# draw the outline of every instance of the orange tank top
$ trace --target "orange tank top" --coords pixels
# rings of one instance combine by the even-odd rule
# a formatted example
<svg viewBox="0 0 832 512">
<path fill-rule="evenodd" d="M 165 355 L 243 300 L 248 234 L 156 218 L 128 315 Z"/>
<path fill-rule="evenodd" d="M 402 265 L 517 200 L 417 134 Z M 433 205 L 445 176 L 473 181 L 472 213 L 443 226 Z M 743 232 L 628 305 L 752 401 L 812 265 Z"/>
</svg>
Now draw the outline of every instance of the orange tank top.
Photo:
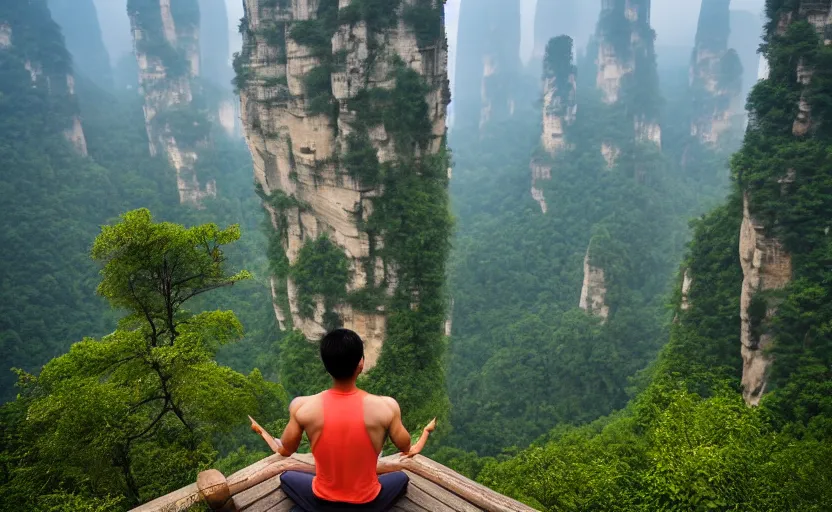
<svg viewBox="0 0 832 512">
<path fill-rule="evenodd" d="M 357 504 L 369 503 L 377 497 L 381 489 L 377 474 L 377 464 L 378 456 L 365 426 L 363 400 L 366 393 L 359 390 L 348 394 L 328 389 L 323 395 L 324 422 L 322 431 L 312 450 L 316 465 L 316 475 L 313 481 L 313 492 L 318 498 L 333 502 Z"/>
</svg>

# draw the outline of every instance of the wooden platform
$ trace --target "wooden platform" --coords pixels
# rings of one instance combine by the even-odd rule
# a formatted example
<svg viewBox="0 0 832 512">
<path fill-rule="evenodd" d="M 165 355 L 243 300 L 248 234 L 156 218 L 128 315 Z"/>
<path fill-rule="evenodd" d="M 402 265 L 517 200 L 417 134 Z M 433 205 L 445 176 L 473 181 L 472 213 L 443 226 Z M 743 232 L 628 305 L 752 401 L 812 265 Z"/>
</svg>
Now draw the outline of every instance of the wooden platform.
<svg viewBox="0 0 832 512">
<path fill-rule="evenodd" d="M 197 483 L 136 508 L 131 512 L 174 512 L 185 511 L 198 502 L 203 501 L 208 503 L 211 509 L 229 512 L 289 512 L 294 505 L 280 487 L 280 474 L 286 471 L 314 468 L 314 460 L 310 454 L 285 458 L 275 455 L 267 458 L 226 478 L 216 471 L 201 473 Z M 393 456 L 381 460 L 404 471 L 411 478 L 406 494 L 394 507 L 393 511 L 416 512 L 479 512 L 530 512 L 534 509 L 497 493 L 458 474 L 447 468 L 424 457 L 419 456 L 409 459 Z"/>
</svg>

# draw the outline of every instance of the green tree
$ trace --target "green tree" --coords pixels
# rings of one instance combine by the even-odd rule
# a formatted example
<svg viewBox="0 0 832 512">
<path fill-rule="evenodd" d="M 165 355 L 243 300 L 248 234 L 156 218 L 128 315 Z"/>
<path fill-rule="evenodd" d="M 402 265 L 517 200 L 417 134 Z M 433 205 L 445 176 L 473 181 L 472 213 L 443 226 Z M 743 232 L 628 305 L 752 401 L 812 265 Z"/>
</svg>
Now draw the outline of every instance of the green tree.
<svg viewBox="0 0 832 512">
<path fill-rule="evenodd" d="M 245 422 L 248 413 L 270 420 L 277 418 L 287 402 L 281 387 L 266 381 L 256 369 L 247 376 L 217 364 L 214 358 L 219 347 L 242 338 L 242 326 L 231 311 L 192 313 L 183 308 L 188 301 L 211 290 L 232 285 L 250 276 L 245 270 L 232 275 L 227 271 L 222 247 L 239 239 L 239 227 L 220 229 L 213 223 L 189 228 L 170 223 L 154 223 L 149 211 L 142 209 L 126 213 L 117 224 L 104 227 L 93 245 L 92 257 L 103 264 L 98 292 L 126 314 L 116 331 L 100 340 L 88 339 L 74 345 L 68 353 L 49 362 L 38 377 L 21 373 L 22 396 L 4 415 L 4 426 L 12 425 L 4 441 L 4 458 L 14 462 L 2 490 L 3 494 L 34 506 L 45 493 L 73 492 L 92 498 L 125 497 L 125 504 L 136 504 L 192 482 L 198 471 L 213 463 L 217 455 L 215 440 Z"/>
</svg>

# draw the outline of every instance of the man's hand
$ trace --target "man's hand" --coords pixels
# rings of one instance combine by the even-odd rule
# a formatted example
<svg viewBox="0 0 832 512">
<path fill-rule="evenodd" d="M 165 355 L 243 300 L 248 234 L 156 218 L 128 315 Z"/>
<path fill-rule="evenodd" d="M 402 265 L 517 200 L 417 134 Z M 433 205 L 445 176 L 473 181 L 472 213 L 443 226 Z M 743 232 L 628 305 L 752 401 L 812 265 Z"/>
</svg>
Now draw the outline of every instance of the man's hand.
<svg viewBox="0 0 832 512">
<path fill-rule="evenodd" d="M 250 416 L 249 417 L 251 424 L 251 429 L 263 438 L 269 446 L 275 453 L 283 455 L 281 452 L 283 447 L 281 440 L 273 438 L 268 432 L 264 429 Z"/>
<path fill-rule="evenodd" d="M 411 458 L 420 453 L 426 444 L 429 436 L 436 428 L 436 417 L 423 429 L 423 432 L 420 438 L 410 451 L 401 455 L 406 458 Z"/>
<path fill-rule="evenodd" d="M 265 431 L 251 416 L 247 416 L 251 422 L 251 430 L 257 434 L 262 436 Z"/>
</svg>

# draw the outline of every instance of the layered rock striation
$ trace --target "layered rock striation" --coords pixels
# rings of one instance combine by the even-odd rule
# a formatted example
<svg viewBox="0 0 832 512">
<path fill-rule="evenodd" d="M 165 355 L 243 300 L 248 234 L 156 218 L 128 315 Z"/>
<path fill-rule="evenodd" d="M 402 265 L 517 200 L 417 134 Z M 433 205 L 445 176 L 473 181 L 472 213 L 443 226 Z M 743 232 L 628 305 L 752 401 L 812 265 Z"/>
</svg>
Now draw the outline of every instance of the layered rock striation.
<svg viewBox="0 0 832 512">
<path fill-rule="evenodd" d="M 216 196 L 215 180 L 199 176 L 200 153 L 211 145 L 210 134 L 210 123 L 204 112 L 198 108 L 194 99 L 201 93 L 197 79 L 200 75 L 199 8 L 197 0 L 128 0 L 128 10 L 133 34 L 135 54 L 139 69 L 140 91 L 144 98 L 144 111 L 150 154 L 164 156 L 175 171 L 180 203 L 198 205 L 204 198 Z"/>
<path fill-rule="evenodd" d="M 604 267 L 593 265 L 591 247 L 587 251 L 584 261 L 584 275 L 579 305 L 579 307 L 588 313 L 598 317 L 605 322 L 608 318 L 610 313 L 610 309 L 607 303 L 607 281 Z"/>
<path fill-rule="evenodd" d="M 801 1 L 770 8 L 773 17 L 766 30 L 766 55 L 770 64 L 770 75 L 757 87 L 779 101 L 796 101 L 794 120 L 785 120 L 783 115 L 769 112 L 770 105 L 752 98 L 751 124 L 745 145 L 754 144 L 755 153 L 745 152 L 739 175 L 743 193 L 743 219 L 740 237 L 740 255 L 744 277 L 741 296 L 741 351 L 743 363 L 742 381 L 744 398 L 751 405 L 757 405 L 769 385 L 775 354 L 783 337 L 798 336 L 794 331 L 800 328 L 791 317 L 782 318 L 780 307 L 784 301 L 793 301 L 791 288 L 796 274 L 801 274 L 806 284 L 822 278 L 811 267 L 819 261 L 813 252 L 828 243 L 829 226 L 827 222 L 806 222 L 816 216 L 824 216 L 828 208 L 827 201 L 815 195 L 816 183 L 828 168 L 811 160 L 828 154 L 827 110 L 825 104 L 829 88 L 828 70 L 819 68 L 817 64 L 829 58 L 832 28 L 832 0 L 820 2 Z M 799 348 L 792 346 L 791 351 L 812 351 L 807 332 Z M 784 148 L 790 148 L 800 159 L 779 157 Z M 775 317 L 784 324 L 776 331 L 771 330 Z"/>
<path fill-rule="evenodd" d="M 743 67 L 736 51 L 727 47 L 731 30 L 730 21 L 729 0 L 702 0 L 698 29 L 690 66 L 690 85 L 693 104 L 691 124 L 691 136 L 706 146 L 717 147 L 725 144 L 728 136 L 741 134 L 744 125 L 744 111 L 742 99 L 742 85 Z"/>
<path fill-rule="evenodd" d="M 455 92 L 455 114 L 459 130 L 484 132 L 489 126 L 497 126 L 513 116 L 517 105 L 515 95 L 521 65 L 519 56 L 520 44 L 520 2 L 516 0 L 462 0 L 460 11 Z"/>
<path fill-rule="evenodd" d="M 12 3 L 0 6 L 0 50 L 5 80 L 12 82 L 23 77 L 28 77 L 28 86 L 42 91 L 45 108 L 50 112 L 48 127 L 57 129 L 70 144 L 74 151 L 81 156 L 87 156 L 87 145 L 75 94 L 75 81 L 70 54 L 66 49 L 60 29 L 54 21 L 44 0 L 34 0 L 24 3 Z M 13 86 L 2 94 L 13 97 Z"/>
<path fill-rule="evenodd" d="M 546 156 L 536 156 L 531 162 L 532 176 L 532 196 L 540 204 L 543 214 L 548 211 L 544 193 L 538 183 L 543 180 L 551 180 L 552 161 L 562 150 L 567 149 L 566 130 L 577 118 L 577 72 L 573 58 L 573 40 L 568 36 L 558 36 L 549 41 L 543 63 L 543 98 L 541 148 Z"/>
<path fill-rule="evenodd" d="M 445 144 L 445 117 L 450 98 L 447 74 L 447 48 L 443 29 L 442 2 L 431 0 L 353 0 L 287 1 L 246 0 L 243 52 L 235 59 L 246 136 L 253 158 L 256 181 L 271 222 L 272 287 L 275 313 L 282 329 L 299 329 L 308 340 L 317 341 L 327 330 L 340 325 L 357 331 L 365 341 L 366 372 L 393 359 L 395 351 L 419 349 L 430 362 L 446 321 L 442 290 L 450 229 L 447 206 L 448 160 Z M 419 334 L 401 322 L 419 322 Z M 412 374 L 384 378 L 415 378 Z M 400 354 L 397 364 L 410 357 Z"/>
<path fill-rule="evenodd" d="M 597 52 L 596 64 L 597 68 L 596 87 L 600 90 L 603 102 L 608 105 L 623 107 L 626 111 L 622 127 L 632 134 L 632 140 L 637 144 L 644 144 L 660 149 L 662 132 L 659 122 L 658 102 L 659 94 L 654 45 L 655 34 L 650 25 L 650 0 L 602 0 L 602 8 L 596 34 Z M 611 168 L 614 164 L 622 149 L 616 141 L 611 140 L 605 144 L 604 155 Z"/>
</svg>

